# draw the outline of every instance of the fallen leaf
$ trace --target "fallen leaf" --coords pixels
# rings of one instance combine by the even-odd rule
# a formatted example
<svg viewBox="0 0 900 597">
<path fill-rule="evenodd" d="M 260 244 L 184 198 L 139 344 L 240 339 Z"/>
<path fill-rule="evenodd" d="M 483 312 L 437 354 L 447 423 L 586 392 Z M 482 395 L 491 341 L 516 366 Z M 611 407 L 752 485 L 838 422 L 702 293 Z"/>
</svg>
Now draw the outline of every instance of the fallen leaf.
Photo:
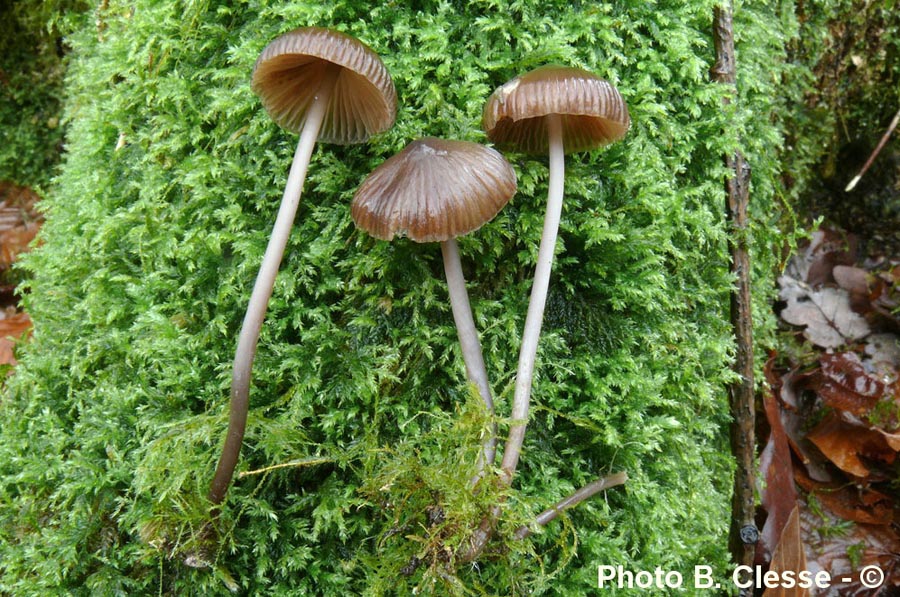
<svg viewBox="0 0 900 597">
<path fill-rule="evenodd" d="M 893 527 L 886 525 L 853 524 L 848 528 L 843 520 L 827 511 L 814 512 L 807 506 L 801 504 L 800 515 L 801 536 L 806 548 L 807 569 L 814 574 L 821 570 L 829 571 L 832 581 L 830 588 L 816 591 L 816 597 L 875 597 L 879 595 L 896 595 L 895 588 L 900 585 L 900 539 Z M 860 580 L 860 571 L 870 566 L 877 566 L 884 574 L 884 583 L 875 587 L 864 586 Z"/>
<path fill-rule="evenodd" d="M 851 308 L 857 313 L 864 315 L 873 309 L 870 296 L 869 280 L 870 274 L 864 269 L 856 266 L 840 265 L 836 265 L 832 272 L 834 278 L 837 285 L 848 293 Z"/>
<path fill-rule="evenodd" d="M 39 197 L 32 189 L 7 182 L 0 182 L 0 269 L 8 269 L 16 260 L 19 254 L 30 249 L 30 244 L 39 231 L 43 218 L 36 208 Z"/>
<path fill-rule="evenodd" d="M 868 280 L 868 272 L 864 269 L 856 266 L 840 265 L 835 265 L 832 271 L 833 277 L 838 285 L 852 294 L 856 293 L 868 295 L 869 291 Z"/>
<path fill-rule="evenodd" d="M 31 329 L 32 323 L 27 313 L 23 312 L 9 314 L 0 320 L 0 364 L 17 365 L 14 355 L 14 348 L 16 344 L 16 340 Z"/>
<path fill-rule="evenodd" d="M 780 411 L 780 418 L 792 452 L 803 465 L 809 476 L 818 481 L 827 482 L 832 480 L 831 468 L 829 462 L 806 436 L 808 429 L 807 421 L 814 415 L 813 409 L 818 405 L 818 401 L 807 399 L 801 400 L 800 395 L 807 376 L 801 373 L 796 368 L 780 376 L 776 383 L 770 380 L 770 385 L 778 394 L 782 407 Z"/>
<path fill-rule="evenodd" d="M 811 285 L 816 286 L 834 281 L 833 270 L 836 265 L 852 265 L 856 260 L 858 241 L 854 235 L 827 228 L 821 228 L 813 233 L 809 243 L 801 248 L 797 255 L 793 257 L 789 263 L 786 273 L 796 279 Z"/>
<path fill-rule="evenodd" d="M 764 486 L 759 488 L 761 503 L 767 514 L 761 534 L 760 544 L 762 560 L 766 561 L 775 548 L 791 513 L 795 508 L 797 495 L 793 476 L 791 454 L 780 414 L 780 408 L 772 391 L 765 391 L 763 398 L 765 413 L 770 426 L 769 439 L 760 457 L 761 474 L 757 477 L 765 480 Z"/>
<path fill-rule="evenodd" d="M 893 502 L 891 497 L 874 489 L 850 483 L 836 481 L 825 483 L 818 482 L 805 475 L 802 470 L 795 469 L 794 476 L 798 486 L 808 494 L 808 500 L 813 499 L 832 514 L 840 519 L 860 523 L 878 525 L 889 525 L 894 521 Z"/>
<path fill-rule="evenodd" d="M 898 376 L 897 371 L 900 367 L 900 337 L 890 333 L 871 334 L 867 339 L 864 350 L 868 358 L 863 363 L 869 369 L 889 382 L 896 381 Z"/>
<path fill-rule="evenodd" d="M 788 518 L 772 557 L 769 570 L 778 572 L 780 578 L 786 570 L 795 573 L 807 570 L 807 566 L 804 548 L 801 537 L 799 505 L 795 505 Z M 763 593 L 763 597 L 806 597 L 810 592 L 806 589 L 798 587 L 789 588 L 779 587 L 777 588 L 769 588 Z"/>
<path fill-rule="evenodd" d="M 875 406 L 885 393 L 885 384 L 868 373 L 856 353 L 844 352 L 822 355 L 819 360 L 820 367 L 809 375 L 806 386 L 815 392 L 828 406 L 860 416 L 866 414 Z"/>
<path fill-rule="evenodd" d="M 804 283 L 789 276 L 785 275 L 778 278 L 778 282 L 781 288 L 779 297 L 788 304 L 780 313 L 781 318 L 790 324 L 804 327 L 803 334 L 811 343 L 824 348 L 835 348 L 864 337 L 870 333 L 870 328 L 865 319 L 851 309 L 848 293 L 842 289 L 826 287 L 816 290 Z"/>
<path fill-rule="evenodd" d="M 900 433 L 890 433 L 881 429 L 875 428 L 884 438 L 889 447 L 894 450 L 900 452 Z"/>
<path fill-rule="evenodd" d="M 7 269 L 17 260 L 19 255 L 31 249 L 30 244 L 34 239 L 39 231 L 40 227 L 37 223 L 26 223 L 20 222 L 17 226 L 0 231 L 0 269 Z"/>
<path fill-rule="evenodd" d="M 881 461 L 887 464 L 893 463 L 898 453 L 890 447 L 883 435 L 876 430 L 849 422 L 843 416 L 831 411 L 807 436 L 822 452 L 826 457 L 843 471 L 860 478 L 867 478 L 870 474 L 870 468 L 863 462 L 862 458 L 873 461 Z"/>
</svg>

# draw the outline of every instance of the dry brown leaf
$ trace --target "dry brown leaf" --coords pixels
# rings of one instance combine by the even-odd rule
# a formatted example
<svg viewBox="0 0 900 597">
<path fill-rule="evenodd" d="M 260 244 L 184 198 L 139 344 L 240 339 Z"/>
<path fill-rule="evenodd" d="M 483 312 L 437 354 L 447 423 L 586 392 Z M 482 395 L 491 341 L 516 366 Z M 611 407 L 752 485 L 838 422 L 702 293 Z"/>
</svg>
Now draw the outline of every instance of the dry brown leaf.
<svg viewBox="0 0 900 597">
<path fill-rule="evenodd" d="M 845 352 L 843 353 L 821 355 L 819 362 L 821 367 L 809 376 L 806 385 L 818 395 L 828 406 L 860 416 L 869 412 L 885 394 L 885 384 L 867 372 L 859 357 L 855 353 Z"/>
<path fill-rule="evenodd" d="M 765 480 L 765 485 L 760 488 L 761 503 L 767 514 L 766 520 L 762 530 L 760 546 L 763 551 L 764 560 L 774 550 L 791 513 L 796 505 L 796 490 L 793 478 L 791 454 L 784 428 L 781 421 L 780 408 L 772 391 L 766 391 L 763 398 L 766 415 L 771 430 L 768 442 L 760 457 L 761 473 L 758 478 Z"/>
<path fill-rule="evenodd" d="M 801 248 L 800 253 L 792 258 L 786 270 L 789 276 L 815 287 L 822 284 L 833 282 L 833 270 L 836 265 L 852 265 L 856 260 L 858 241 L 854 235 L 827 228 L 821 228 L 813 233 L 809 243 Z"/>
<path fill-rule="evenodd" d="M 25 333 L 30 333 L 32 323 L 27 313 L 23 312 L 19 312 L 8 316 L 0 320 L 0 365 L 4 364 L 17 365 L 14 355 L 14 348 L 17 340 Z"/>
<path fill-rule="evenodd" d="M 867 478 L 870 474 L 870 470 L 860 457 L 873 461 L 881 461 L 889 465 L 895 460 L 897 452 L 890 447 L 882 434 L 875 430 L 849 422 L 841 416 L 832 411 L 806 436 L 814 443 L 828 459 L 842 470 L 860 478 Z"/>
<path fill-rule="evenodd" d="M 801 537 L 799 505 L 795 505 L 789 516 L 782 532 L 777 546 L 773 554 L 769 569 L 779 573 L 779 577 L 783 577 L 785 572 L 797 573 L 807 570 L 807 565 L 805 552 Z M 806 588 L 795 587 L 789 589 L 784 587 L 772 588 L 767 588 L 762 597 L 805 597 L 810 594 Z"/>
<path fill-rule="evenodd" d="M 40 227 L 37 223 L 21 223 L 17 226 L 0 231 L 0 269 L 5 269 L 10 267 L 18 258 L 20 254 L 30 250 L 30 244 L 34 239 L 39 231 Z"/>
<path fill-rule="evenodd" d="M 30 244 L 39 231 L 43 218 L 36 208 L 39 196 L 27 187 L 22 187 L 6 182 L 0 182 L 0 269 L 6 269 L 15 262 L 19 254 L 30 249 Z"/>
<path fill-rule="evenodd" d="M 837 284 L 852 294 L 861 294 L 868 295 L 869 291 L 868 280 L 868 273 L 865 269 L 855 266 L 841 265 L 837 265 L 833 267 L 832 273 Z"/>
<path fill-rule="evenodd" d="M 854 311 L 862 315 L 869 313 L 873 308 L 871 304 L 869 282 L 870 274 L 864 269 L 856 266 L 840 265 L 836 265 L 832 272 L 834 278 L 838 286 L 848 292 L 851 307 Z"/>
<path fill-rule="evenodd" d="M 874 489 L 853 484 L 834 482 L 824 483 L 818 482 L 805 475 L 802 470 L 795 469 L 794 474 L 798 486 L 809 495 L 808 501 L 814 500 L 827 510 L 829 514 L 843 520 L 872 525 L 889 525 L 894 521 L 893 502 L 891 497 Z"/>
<path fill-rule="evenodd" d="M 885 431 L 881 429 L 875 428 L 883 437 L 888 446 L 892 449 L 896 451 L 900 452 L 900 433 L 890 433 Z"/>
<path fill-rule="evenodd" d="M 795 369 L 781 376 L 776 385 L 772 385 L 773 389 L 780 385 L 779 397 L 783 407 L 780 411 L 782 424 L 789 441 L 790 448 L 793 453 L 806 469 L 807 474 L 818 481 L 827 482 L 832 480 L 832 468 L 829 462 L 806 436 L 808 429 L 808 420 L 813 414 L 812 410 L 816 405 L 809 400 L 801 400 L 799 395 L 804 386 L 806 376 Z"/>
<path fill-rule="evenodd" d="M 831 588 L 817 592 L 816 597 L 876 597 L 896 594 L 896 587 L 900 586 L 900 538 L 891 525 L 854 524 L 848 529 L 841 519 L 827 511 L 822 511 L 817 514 L 807 507 L 801 505 L 800 521 L 802 541 L 806 547 L 807 568 L 814 573 L 822 569 L 828 571 L 832 579 Z M 860 572 L 870 566 L 877 566 L 884 574 L 884 583 L 876 587 L 865 587 L 860 580 Z M 855 561 L 851 561 L 851 553 Z"/>
</svg>

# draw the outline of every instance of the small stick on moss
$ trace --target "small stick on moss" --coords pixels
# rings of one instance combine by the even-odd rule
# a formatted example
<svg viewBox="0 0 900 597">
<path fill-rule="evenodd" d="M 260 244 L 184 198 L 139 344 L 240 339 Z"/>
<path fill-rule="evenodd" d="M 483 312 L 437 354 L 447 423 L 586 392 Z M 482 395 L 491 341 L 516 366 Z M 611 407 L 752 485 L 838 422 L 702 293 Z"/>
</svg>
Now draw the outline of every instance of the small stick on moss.
<svg viewBox="0 0 900 597">
<path fill-rule="evenodd" d="M 893 132 L 900 123 L 900 110 L 897 111 L 889 126 L 876 147 L 865 163 L 860 171 L 850 182 L 845 188 L 845 192 L 852 191 L 865 173 L 870 167 Z"/>
<path fill-rule="evenodd" d="M 259 469 L 243 471 L 238 474 L 239 479 L 249 476 L 266 473 L 277 469 L 293 467 L 299 468 L 301 467 L 316 466 L 322 464 L 326 464 L 336 462 L 331 458 L 324 457 L 322 458 L 313 458 L 294 460 L 288 462 L 272 465 Z"/>
<path fill-rule="evenodd" d="M 734 479 L 729 547 L 736 564 L 751 565 L 755 554 L 755 543 L 743 541 L 743 537 L 757 536 L 745 530 L 755 528 L 755 411 L 751 289 L 750 285 L 749 226 L 748 215 L 750 168 L 740 151 L 724 157 L 725 164 L 731 174 L 725 182 L 727 204 L 726 213 L 731 225 L 730 250 L 732 259 L 731 270 L 736 281 L 731 294 L 731 320 L 736 346 L 735 358 L 732 367 L 739 378 L 728 387 L 732 417 L 731 434 L 732 451 L 737 465 Z M 733 24 L 730 4 L 714 8 L 713 29 L 716 61 L 710 72 L 713 82 L 735 87 L 736 79 Z M 727 105 L 731 100 L 726 98 L 722 101 Z"/>
<path fill-rule="evenodd" d="M 536 517 L 533 524 L 539 526 L 545 526 L 560 515 L 565 510 L 575 506 L 600 492 L 623 484 L 628 481 L 628 474 L 623 471 L 597 480 L 583 487 L 540 514 Z M 521 540 L 527 537 L 533 533 L 533 526 L 523 525 L 516 530 L 514 537 Z"/>
</svg>

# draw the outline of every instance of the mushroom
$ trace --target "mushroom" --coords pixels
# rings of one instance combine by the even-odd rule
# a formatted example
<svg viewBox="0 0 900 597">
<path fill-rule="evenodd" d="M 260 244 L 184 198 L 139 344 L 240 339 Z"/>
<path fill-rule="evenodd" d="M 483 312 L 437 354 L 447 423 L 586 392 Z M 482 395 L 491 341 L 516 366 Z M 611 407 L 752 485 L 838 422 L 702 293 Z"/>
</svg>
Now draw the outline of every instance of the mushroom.
<svg viewBox="0 0 900 597">
<path fill-rule="evenodd" d="M 489 139 L 499 148 L 532 153 L 549 153 L 549 185 L 547 207 L 533 284 L 520 351 L 511 416 L 513 422 L 501 465 L 506 483 L 511 483 L 523 444 L 536 356 L 561 213 L 564 181 L 564 154 L 591 149 L 621 139 L 630 128 L 630 119 L 626 104 L 615 87 L 589 72 L 575 68 L 547 64 L 517 77 L 495 90 L 484 107 L 482 125 Z"/>
<path fill-rule="evenodd" d="M 451 304 L 468 378 L 477 388 L 489 412 L 493 414 L 494 408 L 482 352 L 465 285 L 456 238 L 475 230 L 495 216 L 515 193 L 517 186 L 516 175 L 509 163 L 497 151 L 473 142 L 429 138 L 414 141 L 374 170 L 359 187 L 352 202 L 351 215 L 357 226 L 378 239 L 391 241 L 394 236 L 405 236 L 416 242 L 440 242 Z M 493 462 L 496 449 L 496 431 L 484 444 L 480 469 Z"/>
<path fill-rule="evenodd" d="M 253 360 L 266 309 L 298 206 L 311 155 L 317 140 L 339 144 L 360 143 L 392 126 L 396 112 L 396 92 L 389 73 L 377 55 L 360 41 L 337 31 L 313 27 L 295 29 L 275 39 L 263 50 L 254 67 L 251 86 L 274 121 L 287 130 L 301 134 L 274 227 L 251 296 L 240 334 L 234 360 L 228 433 L 208 495 L 212 503 L 220 505 L 230 484 L 240 451 L 247 419 L 249 389 Z"/>
</svg>

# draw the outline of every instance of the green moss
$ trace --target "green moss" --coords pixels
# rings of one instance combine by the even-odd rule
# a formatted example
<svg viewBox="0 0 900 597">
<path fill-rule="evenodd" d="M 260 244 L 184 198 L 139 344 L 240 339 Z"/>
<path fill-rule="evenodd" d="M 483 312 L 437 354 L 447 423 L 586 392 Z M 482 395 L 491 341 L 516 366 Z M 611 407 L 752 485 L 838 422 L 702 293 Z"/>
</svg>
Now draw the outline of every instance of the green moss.
<svg viewBox="0 0 900 597">
<path fill-rule="evenodd" d="M 414 587 L 437 594 L 586 594 L 596 583 L 598 564 L 691 572 L 696 563 L 726 570 L 730 480 L 725 385 L 731 378 L 722 154 L 741 145 L 754 165 L 753 208 L 757 285 L 768 286 L 781 233 L 778 149 L 785 132 L 775 110 L 788 101 L 774 91 L 791 70 L 784 62 L 785 44 L 798 31 L 789 7 L 747 2 L 738 9 L 740 96 L 733 109 L 722 110 L 723 88 L 709 83 L 711 2 L 609 4 L 521 1 L 389 3 L 112 2 L 102 8 L 102 36 L 92 21 L 73 31 L 67 89 L 68 153 L 49 199 L 43 246 L 27 258 L 35 333 L 0 407 L 0 593 L 218 594 L 235 585 L 248 594 L 407 594 Z M 486 420 L 468 397 L 437 246 L 378 242 L 354 230 L 347 211 L 351 196 L 367 172 L 416 136 L 431 135 L 481 141 L 480 110 L 490 91 L 513 76 L 547 61 L 585 67 L 614 82 L 627 100 L 634 124 L 627 138 L 615 147 L 569 158 L 561 237 L 534 389 L 534 414 L 516 482 L 500 523 L 501 536 L 583 484 L 611 471 L 627 470 L 630 483 L 580 506 L 526 542 L 497 541 L 475 567 L 437 556 L 462 540 L 497 494 L 465 492 Z M 296 138 L 272 124 L 249 89 L 249 73 L 261 47 L 286 29 L 311 24 L 340 28 L 370 44 L 393 74 L 401 103 L 396 126 L 363 147 L 318 147 L 256 357 L 249 424 L 240 470 L 249 471 L 229 493 L 209 554 L 205 496 L 223 436 L 235 338 L 275 213 Z M 521 191 L 493 222 L 461 242 L 464 265 L 501 416 L 507 412 L 546 194 L 546 160 L 511 155 Z M 756 304 L 763 331 L 772 324 L 763 293 Z M 187 554 L 211 560 L 212 568 L 188 568 L 182 561 Z M 410 572 L 413 555 L 425 562 Z"/>
</svg>

